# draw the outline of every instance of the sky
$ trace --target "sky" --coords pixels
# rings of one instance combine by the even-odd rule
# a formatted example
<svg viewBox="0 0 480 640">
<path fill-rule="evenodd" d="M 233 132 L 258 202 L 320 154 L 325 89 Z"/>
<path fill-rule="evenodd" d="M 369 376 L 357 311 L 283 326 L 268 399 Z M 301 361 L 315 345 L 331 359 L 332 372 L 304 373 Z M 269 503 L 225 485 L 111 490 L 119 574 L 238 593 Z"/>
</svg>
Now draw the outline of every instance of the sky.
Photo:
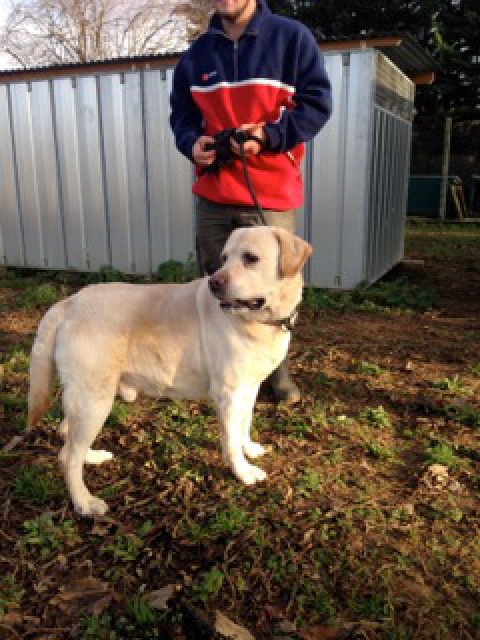
<svg viewBox="0 0 480 640">
<path fill-rule="evenodd" d="M 3 26 L 6 18 L 9 12 L 9 0 L 0 0 L 0 30 Z M 3 69 L 9 66 L 7 62 L 8 58 L 0 52 L 0 69 Z"/>
<path fill-rule="evenodd" d="M 4 0 L 0 0 L 0 23 L 3 24 L 5 16 L 8 10 L 8 3 Z"/>
</svg>

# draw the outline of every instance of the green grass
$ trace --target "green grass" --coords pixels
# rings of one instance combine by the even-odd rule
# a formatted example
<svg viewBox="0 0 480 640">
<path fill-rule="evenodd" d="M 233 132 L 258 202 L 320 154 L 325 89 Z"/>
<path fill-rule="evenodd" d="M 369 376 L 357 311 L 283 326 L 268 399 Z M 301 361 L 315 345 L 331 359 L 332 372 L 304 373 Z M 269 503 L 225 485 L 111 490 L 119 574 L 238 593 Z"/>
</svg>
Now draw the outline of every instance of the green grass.
<svg viewBox="0 0 480 640">
<path fill-rule="evenodd" d="M 462 463 L 461 459 L 456 455 L 451 447 L 445 443 L 436 443 L 427 449 L 426 464 L 429 465 L 438 464 L 453 469 L 459 467 Z"/>
<path fill-rule="evenodd" d="M 331 596 L 320 581 L 316 580 L 305 580 L 297 582 L 294 587 L 291 597 L 296 607 L 297 611 L 295 621 L 298 627 L 305 625 L 307 621 L 321 622 L 325 624 L 329 624 L 334 620 L 336 613 Z"/>
<path fill-rule="evenodd" d="M 116 399 L 113 406 L 111 411 L 106 421 L 106 425 L 111 426 L 125 425 L 128 419 L 131 415 L 133 411 L 131 405 L 127 404 L 120 400 Z"/>
<path fill-rule="evenodd" d="M 128 278 L 126 274 L 108 265 L 103 265 L 97 272 L 93 272 L 87 275 L 86 280 L 86 284 L 108 283 L 117 282 L 124 282 L 128 280 Z"/>
<path fill-rule="evenodd" d="M 49 282 L 44 282 L 39 284 L 28 287 L 25 290 L 22 297 L 22 304 L 28 309 L 50 307 L 61 299 L 62 295 L 55 285 Z"/>
<path fill-rule="evenodd" d="M 478 254 L 478 248 L 480 244 L 480 227 L 475 224 L 456 224 L 426 223 L 417 224 L 411 223 L 407 225 L 406 240 L 406 255 L 417 256 L 429 260 L 439 262 L 454 262 L 459 260 L 466 264 L 475 265 L 475 254 Z"/>
<path fill-rule="evenodd" d="M 363 361 L 358 361 L 354 360 L 350 368 L 349 369 L 351 372 L 374 377 L 377 377 L 385 373 L 387 371 L 378 365 L 379 364 Z"/>
<path fill-rule="evenodd" d="M 480 411 L 473 406 L 466 404 L 460 405 L 450 405 L 444 408 L 444 412 L 447 418 L 454 421 L 476 430 L 480 430 Z"/>
<path fill-rule="evenodd" d="M 372 426 L 379 428 L 385 428 L 390 427 L 392 423 L 391 418 L 387 411 L 381 405 L 375 408 L 368 407 L 360 413 L 360 418 L 367 423 Z"/>
<path fill-rule="evenodd" d="M 405 277 L 381 281 L 371 286 L 362 285 L 352 291 L 346 292 L 338 292 L 307 287 L 304 292 L 303 301 L 304 308 L 310 312 L 315 312 L 328 309 L 334 309 L 352 312 L 359 311 L 392 310 L 415 311 L 425 311 L 433 308 L 437 305 L 438 297 L 437 293 L 432 289 L 420 287 L 412 283 Z"/>
<path fill-rule="evenodd" d="M 81 640 L 119 640 L 119 637 L 112 627 L 112 616 L 107 613 L 99 615 L 91 615 L 83 617 L 80 623 L 80 627 L 79 631 Z"/>
<path fill-rule="evenodd" d="M 195 519 L 190 518 L 188 514 L 183 517 L 180 530 L 187 538 L 196 543 L 215 540 L 228 537 L 229 538 L 236 536 L 249 526 L 252 520 L 250 515 L 242 508 L 232 505 L 222 507 L 219 511 L 204 522 L 200 522 Z"/>
<path fill-rule="evenodd" d="M 13 495 L 19 500 L 23 502 L 35 505 L 44 505 L 56 499 L 65 495 L 64 484 L 50 475 L 40 466 L 35 465 L 28 467 L 22 467 L 15 475 L 13 486 Z"/>
<path fill-rule="evenodd" d="M 24 373 L 28 372 L 30 363 L 30 356 L 29 351 L 19 348 L 15 348 L 3 357 L 3 362 L 4 374 L 19 373 Z"/>
<path fill-rule="evenodd" d="M 471 367 L 471 371 L 474 376 L 480 378 L 480 363 Z"/>
<path fill-rule="evenodd" d="M 322 483 L 321 479 L 318 473 L 311 469 L 306 469 L 303 473 L 298 480 L 296 484 L 296 491 L 298 495 L 309 498 L 310 497 L 321 489 Z"/>
<path fill-rule="evenodd" d="M 113 560 L 122 563 L 128 563 L 136 561 L 145 550 L 147 545 L 145 538 L 151 532 L 153 525 L 152 520 L 145 520 L 138 528 L 136 533 L 119 533 L 112 539 L 110 543 L 102 545 L 100 552 L 103 555 L 112 556 Z"/>
<path fill-rule="evenodd" d="M 111 543 L 103 546 L 101 550 L 101 553 L 112 556 L 112 558 L 115 562 L 128 563 L 136 561 L 144 549 L 145 544 L 143 539 L 138 535 L 131 533 L 117 535 Z"/>
<path fill-rule="evenodd" d="M 455 375 L 451 378 L 446 377 L 432 382 L 432 386 L 437 389 L 451 393 L 455 393 L 463 395 L 468 395 L 472 393 L 472 390 L 467 387 L 464 381 L 460 379 L 459 375 Z"/>
<path fill-rule="evenodd" d="M 219 593 L 225 581 L 225 574 L 215 566 L 214 566 L 202 574 L 192 587 L 192 593 L 195 599 L 205 605 L 207 605 L 211 599 L 215 598 Z"/>
<path fill-rule="evenodd" d="M 367 453 L 372 457 L 378 460 L 385 461 L 391 460 L 395 455 L 394 451 L 389 447 L 385 446 L 373 441 L 368 441 L 365 446 Z"/>
<path fill-rule="evenodd" d="M 26 397 L 22 395 L 18 395 L 18 393 L 0 392 L 0 402 L 6 410 L 15 410 L 26 411 L 27 407 L 27 401 Z"/>
<path fill-rule="evenodd" d="M 18 586 L 14 577 L 10 576 L 2 576 L 0 579 L 0 623 L 8 611 L 12 609 L 16 609 L 21 603 L 24 592 L 24 590 Z"/>
<path fill-rule="evenodd" d="M 365 597 L 352 599 L 350 602 L 351 609 L 363 618 L 371 619 L 374 620 L 383 618 L 388 615 L 388 604 L 383 594 L 373 593 Z"/>
<path fill-rule="evenodd" d="M 142 595 L 136 595 L 130 599 L 127 604 L 127 610 L 135 625 L 141 627 L 154 625 L 159 620 L 160 616 L 158 612 L 151 608 L 145 599 Z"/>
<path fill-rule="evenodd" d="M 171 260 L 163 263 L 157 268 L 156 277 L 160 282 L 171 283 L 184 283 L 193 280 L 196 276 L 196 263 L 192 253 L 190 254 L 188 260 L 184 263 L 179 261 Z"/>
<path fill-rule="evenodd" d="M 36 519 L 23 522 L 24 533 L 19 540 L 17 545 L 34 556 L 44 560 L 48 558 L 55 552 L 63 548 L 67 543 L 72 542 L 76 539 L 75 524 L 70 520 L 64 520 L 56 524 L 50 514 L 44 513 Z"/>
</svg>

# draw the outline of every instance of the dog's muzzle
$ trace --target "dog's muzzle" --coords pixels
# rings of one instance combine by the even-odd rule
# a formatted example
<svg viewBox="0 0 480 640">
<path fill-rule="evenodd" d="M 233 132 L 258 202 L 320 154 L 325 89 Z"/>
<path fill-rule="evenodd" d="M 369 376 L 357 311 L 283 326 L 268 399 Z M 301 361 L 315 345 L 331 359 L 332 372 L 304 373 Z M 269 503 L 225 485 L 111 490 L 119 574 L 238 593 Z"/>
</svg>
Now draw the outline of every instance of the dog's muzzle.
<svg viewBox="0 0 480 640">
<path fill-rule="evenodd" d="M 266 299 L 263 297 L 258 297 L 246 299 L 229 299 L 227 295 L 228 282 L 228 278 L 225 274 L 217 273 L 210 277 L 208 282 L 210 291 L 220 302 L 220 306 L 224 311 L 246 309 L 252 311 L 257 311 L 262 309 L 266 303 Z"/>
</svg>

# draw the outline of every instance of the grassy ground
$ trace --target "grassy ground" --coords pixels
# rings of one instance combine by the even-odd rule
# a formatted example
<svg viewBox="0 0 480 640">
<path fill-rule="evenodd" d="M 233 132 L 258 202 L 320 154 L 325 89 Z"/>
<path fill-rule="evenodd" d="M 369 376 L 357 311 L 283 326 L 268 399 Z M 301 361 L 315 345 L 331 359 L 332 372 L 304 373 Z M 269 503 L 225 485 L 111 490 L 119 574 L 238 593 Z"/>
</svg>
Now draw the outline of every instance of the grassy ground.
<svg viewBox="0 0 480 640">
<path fill-rule="evenodd" d="M 351 638 L 377 640 L 472 639 L 480 635 L 479 580 L 480 282 L 480 226 L 416 224 L 407 229 L 406 254 L 411 260 L 374 287 L 341 294 L 308 290 L 292 346 L 292 366 L 305 398 L 295 410 L 274 406 L 262 397 L 256 406 L 255 436 L 273 449 L 262 465 L 270 475 L 265 484 L 250 490 L 237 484 L 220 461 L 216 418 L 210 406 L 143 399 L 134 405 L 116 404 L 98 444 L 115 452 L 115 460 L 87 470 L 87 483 L 111 505 L 108 517 L 92 521 L 78 518 L 72 511 L 58 467 L 60 407 L 57 394 L 47 418 L 12 451 L 0 453 L 0 638 L 60 639 L 213 638 L 212 621 L 217 609 L 260 639 L 306 640 Z M 77 275 L 0 270 L 0 447 L 24 430 L 29 352 L 37 322 L 49 304 L 84 284 Z M 175 265 L 167 266 L 168 278 L 181 279 L 184 273 Z M 104 269 L 101 279 L 113 279 L 116 274 Z"/>
</svg>

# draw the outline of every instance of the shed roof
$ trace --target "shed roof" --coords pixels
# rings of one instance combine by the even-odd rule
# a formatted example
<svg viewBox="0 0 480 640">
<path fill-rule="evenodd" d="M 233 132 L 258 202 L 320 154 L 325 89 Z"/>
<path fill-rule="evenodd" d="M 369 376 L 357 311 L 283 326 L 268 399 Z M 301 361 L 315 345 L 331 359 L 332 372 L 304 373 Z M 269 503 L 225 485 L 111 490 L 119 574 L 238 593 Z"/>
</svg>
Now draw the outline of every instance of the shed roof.
<svg viewBox="0 0 480 640">
<path fill-rule="evenodd" d="M 440 65 L 411 34 L 387 33 L 374 36 L 361 35 L 355 36 L 345 36 L 320 42 L 319 46 L 323 52 L 334 51 L 349 51 L 357 49 L 372 48 L 379 50 L 416 84 L 431 84 L 435 78 L 435 73 L 441 70 Z"/>
<path fill-rule="evenodd" d="M 113 58 L 83 62 L 72 62 L 27 68 L 0 70 L 0 81 L 7 82 L 14 82 L 45 79 L 54 77 L 77 76 L 99 73 L 125 72 L 132 71 L 168 68 L 176 64 L 182 53 L 174 53 L 172 54 L 162 54 L 126 57 Z"/>
<path fill-rule="evenodd" d="M 439 65 L 427 51 L 411 35 L 399 34 L 388 34 L 377 36 L 364 36 L 340 37 L 319 42 L 319 47 L 323 52 L 336 51 L 350 51 L 360 49 L 376 49 L 381 51 L 403 72 L 417 84 L 429 84 L 433 82 L 435 77 L 435 72 L 440 70 Z M 180 59 L 181 52 L 176 53 L 136 56 L 99 60 L 84 62 L 72 62 L 38 67 L 0 70 L 0 82 L 14 82 L 43 79 L 62 76 L 83 75 L 94 73 L 103 73 L 135 71 L 141 69 L 158 69 L 171 67 Z"/>
</svg>

